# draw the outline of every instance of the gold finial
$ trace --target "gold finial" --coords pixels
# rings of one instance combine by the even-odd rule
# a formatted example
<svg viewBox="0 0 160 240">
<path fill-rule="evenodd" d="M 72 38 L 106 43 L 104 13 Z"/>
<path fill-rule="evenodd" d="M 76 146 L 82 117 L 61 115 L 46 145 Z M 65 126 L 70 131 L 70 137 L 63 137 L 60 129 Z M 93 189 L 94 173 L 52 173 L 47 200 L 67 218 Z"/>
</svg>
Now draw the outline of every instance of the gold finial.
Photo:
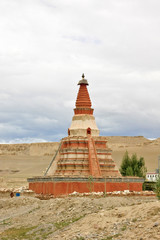
<svg viewBox="0 0 160 240">
<path fill-rule="evenodd" d="M 84 72 L 82 75 L 83 80 L 85 77 Z"/>
</svg>

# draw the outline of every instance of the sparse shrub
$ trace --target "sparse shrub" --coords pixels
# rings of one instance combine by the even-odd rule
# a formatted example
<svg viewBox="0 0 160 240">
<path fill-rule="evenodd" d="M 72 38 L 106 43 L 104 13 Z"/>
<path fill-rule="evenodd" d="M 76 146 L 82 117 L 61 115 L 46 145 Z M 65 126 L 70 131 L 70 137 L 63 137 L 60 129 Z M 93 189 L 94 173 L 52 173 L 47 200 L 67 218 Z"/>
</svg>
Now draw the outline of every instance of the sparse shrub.
<svg viewBox="0 0 160 240">
<path fill-rule="evenodd" d="M 7 240 L 20 239 L 18 240 L 22 239 L 20 240 L 27 239 L 34 239 L 33 236 L 34 238 L 33 234 L 29 234 L 30 231 L 36 228 L 36 227 L 22 227 L 18 228 L 10 228 L 5 230 L 1 235 L 1 239 L 3 240 Z"/>
<path fill-rule="evenodd" d="M 159 174 L 157 179 L 155 188 L 156 194 L 158 199 L 160 200 L 160 174 Z"/>
<path fill-rule="evenodd" d="M 94 188 L 93 190 L 94 186 L 94 181 L 92 176 L 89 176 L 88 178 L 88 182 L 87 186 L 91 194 L 92 191 L 93 193 Z"/>
<path fill-rule="evenodd" d="M 86 215 L 83 215 L 81 216 L 69 219 L 65 221 L 63 221 L 55 222 L 54 225 L 57 229 L 61 229 L 71 224 L 72 223 L 73 223 L 79 220 L 85 216 Z"/>
<path fill-rule="evenodd" d="M 143 191 L 155 191 L 156 186 L 156 182 L 144 181 L 144 182 L 142 186 Z"/>
<path fill-rule="evenodd" d="M 125 225 L 120 229 L 123 231 L 125 231 L 127 228 L 127 226 Z"/>
</svg>

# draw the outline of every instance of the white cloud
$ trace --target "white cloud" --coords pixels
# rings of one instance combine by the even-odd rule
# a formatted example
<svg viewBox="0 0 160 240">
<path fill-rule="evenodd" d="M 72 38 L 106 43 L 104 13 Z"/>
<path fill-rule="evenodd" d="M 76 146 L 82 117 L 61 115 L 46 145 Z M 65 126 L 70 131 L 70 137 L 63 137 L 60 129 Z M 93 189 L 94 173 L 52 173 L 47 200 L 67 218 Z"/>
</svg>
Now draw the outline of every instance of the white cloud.
<svg viewBox="0 0 160 240">
<path fill-rule="evenodd" d="M 43 139 L 53 141 L 60 137 L 66 136 L 67 130 L 70 124 L 73 113 L 74 103 L 78 89 L 76 85 L 81 76 L 82 71 L 86 73 L 86 77 L 90 84 L 89 89 L 98 125 L 103 135 L 143 135 L 147 137 L 158 137 L 160 122 L 159 102 L 160 74 L 159 66 L 160 58 L 160 32 L 159 28 L 160 22 L 160 2 L 156 0 L 139 1 L 117 0 L 102 1 L 94 0 L 78 1 L 68 0 L 37 0 L 33 1 L 15 0 L 1 0 L 0 5 L 0 81 L 1 85 L 0 94 L 0 139 L 10 142 L 14 139 Z"/>
</svg>

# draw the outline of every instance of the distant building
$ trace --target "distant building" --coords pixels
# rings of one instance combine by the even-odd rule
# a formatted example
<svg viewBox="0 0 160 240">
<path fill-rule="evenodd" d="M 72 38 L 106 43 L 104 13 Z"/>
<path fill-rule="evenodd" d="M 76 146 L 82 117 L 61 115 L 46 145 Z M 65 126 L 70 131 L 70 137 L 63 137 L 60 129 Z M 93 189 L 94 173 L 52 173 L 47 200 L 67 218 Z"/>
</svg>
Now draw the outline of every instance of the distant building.
<svg viewBox="0 0 160 240">
<path fill-rule="evenodd" d="M 155 172 L 151 173 L 147 173 L 146 175 L 146 179 L 147 181 L 156 182 L 158 177 L 159 173 Z"/>
</svg>

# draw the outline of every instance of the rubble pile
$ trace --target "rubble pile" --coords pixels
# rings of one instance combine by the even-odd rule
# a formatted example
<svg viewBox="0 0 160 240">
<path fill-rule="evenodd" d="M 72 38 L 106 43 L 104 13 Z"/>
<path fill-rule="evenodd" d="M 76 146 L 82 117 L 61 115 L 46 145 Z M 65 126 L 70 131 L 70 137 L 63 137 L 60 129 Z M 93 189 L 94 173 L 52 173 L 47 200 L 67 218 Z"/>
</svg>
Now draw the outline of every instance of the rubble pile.
<svg viewBox="0 0 160 240">
<path fill-rule="evenodd" d="M 34 196 L 35 194 L 33 191 L 28 189 L 28 187 L 21 187 L 17 188 L 0 188 L 0 196 L 6 196 L 4 197 L 9 196 L 13 196 L 17 194 L 18 193 L 19 195 L 18 196 L 22 195 L 25 196 Z"/>
<path fill-rule="evenodd" d="M 98 196 L 96 197 L 100 196 L 98 197 L 105 196 L 155 196 L 155 192 L 151 191 L 143 191 L 137 192 L 139 191 L 135 191 L 123 190 L 125 191 L 121 191 L 105 192 L 107 193 L 102 192 L 98 192 L 82 193 L 74 192 L 68 195 L 71 196 Z"/>
</svg>

